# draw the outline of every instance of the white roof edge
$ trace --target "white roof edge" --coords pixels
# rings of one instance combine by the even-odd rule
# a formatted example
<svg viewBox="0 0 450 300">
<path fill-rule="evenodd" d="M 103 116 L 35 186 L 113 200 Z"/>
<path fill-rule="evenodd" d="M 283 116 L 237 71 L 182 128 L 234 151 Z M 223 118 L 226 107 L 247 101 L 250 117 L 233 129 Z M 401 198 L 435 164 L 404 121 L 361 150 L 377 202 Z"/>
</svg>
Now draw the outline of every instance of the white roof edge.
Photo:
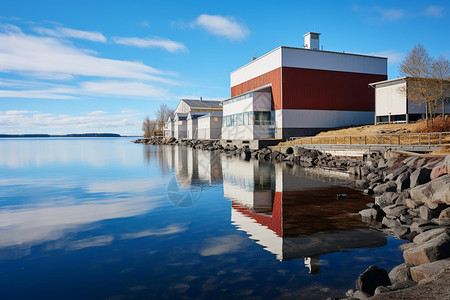
<svg viewBox="0 0 450 300">
<path fill-rule="evenodd" d="M 296 47 L 284 46 L 280 46 L 276 48 L 251 61 L 235 70 L 230 73 L 231 74 L 232 74 L 244 68 L 258 60 L 259 60 L 268 55 L 280 49 L 290 49 L 304 51 L 309 51 L 325 53 L 356 56 L 365 57 L 375 58 L 379 59 L 383 59 L 387 60 L 389 58 L 385 57 L 378 56 L 363 54 L 352 53 L 322 50 L 317 50 L 301 48 Z"/>
<path fill-rule="evenodd" d="M 390 79 L 386 80 L 372 83 L 368 84 L 371 86 L 375 86 L 381 84 L 390 83 L 398 81 L 402 81 L 406 79 L 408 77 L 398 77 L 400 78 Z"/>
</svg>

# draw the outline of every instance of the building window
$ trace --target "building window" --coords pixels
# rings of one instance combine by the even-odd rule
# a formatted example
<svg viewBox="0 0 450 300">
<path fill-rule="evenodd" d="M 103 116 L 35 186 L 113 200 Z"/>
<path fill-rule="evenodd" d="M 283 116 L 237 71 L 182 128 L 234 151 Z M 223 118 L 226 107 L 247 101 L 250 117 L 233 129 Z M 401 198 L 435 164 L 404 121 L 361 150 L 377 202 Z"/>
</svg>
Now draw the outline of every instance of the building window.
<svg viewBox="0 0 450 300">
<path fill-rule="evenodd" d="M 269 111 L 265 111 L 263 112 L 254 112 L 254 124 L 257 125 L 270 125 L 272 124 L 271 119 L 271 112 Z"/>
<path fill-rule="evenodd" d="M 240 126 L 244 125 L 243 122 L 243 113 L 239 113 L 238 115 L 237 113 L 238 121 L 238 126 Z"/>
<path fill-rule="evenodd" d="M 253 123 L 253 112 L 248 112 L 248 125 L 252 125 Z"/>
<path fill-rule="evenodd" d="M 219 121 L 218 117 L 214 117 L 213 120 L 214 122 L 218 122 Z"/>
</svg>

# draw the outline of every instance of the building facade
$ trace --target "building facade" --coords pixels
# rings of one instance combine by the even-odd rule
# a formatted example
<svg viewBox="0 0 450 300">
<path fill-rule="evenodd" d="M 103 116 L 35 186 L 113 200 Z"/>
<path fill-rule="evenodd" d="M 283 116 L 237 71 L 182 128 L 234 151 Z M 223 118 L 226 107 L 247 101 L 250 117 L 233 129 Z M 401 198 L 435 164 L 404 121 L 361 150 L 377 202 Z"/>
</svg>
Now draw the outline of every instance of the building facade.
<svg viewBox="0 0 450 300">
<path fill-rule="evenodd" d="M 222 112 L 216 112 L 214 113 L 210 113 L 205 115 L 198 118 L 197 137 L 199 139 L 221 139 L 222 117 Z"/>
<path fill-rule="evenodd" d="M 318 33 L 307 33 L 305 37 L 305 46 L 314 48 L 304 48 L 280 47 L 252 61 L 246 65 L 232 72 L 230 76 L 231 86 L 231 99 L 224 101 L 224 119 L 229 116 L 225 106 L 235 98 L 257 91 L 263 88 L 269 88 L 271 95 L 271 105 L 270 112 L 274 127 L 273 138 L 284 139 L 294 136 L 300 136 L 313 134 L 329 128 L 373 123 L 375 107 L 374 92 L 368 85 L 373 82 L 387 80 L 387 58 L 354 54 L 325 51 L 319 50 Z M 236 139 L 240 139 L 241 131 L 236 129 Z M 245 101 L 246 97 L 241 97 L 240 101 Z M 245 109 L 248 105 L 242 105 Z"/>
<path fill-rule="evenodd" d="M 375 124 L 388 123 L 408 123 L 412 121 L 416 121 L 425 117 L 426 109 L 424 104 L 409 99 L 408 94 L 414 81 L 410 81 L 407 84 L 407 78 L 405 77 L 376 82 L 370 84 L 375 90 Z M 450 104 L 447 100 L 445 104 L 445 110 L 446 114 L 450 113 Z M 442 114 L 442 104 L 437 106 L 437 114 Z M 448 88 L 446 98 L 450 98 L 450 88 Z"/>
</svg>

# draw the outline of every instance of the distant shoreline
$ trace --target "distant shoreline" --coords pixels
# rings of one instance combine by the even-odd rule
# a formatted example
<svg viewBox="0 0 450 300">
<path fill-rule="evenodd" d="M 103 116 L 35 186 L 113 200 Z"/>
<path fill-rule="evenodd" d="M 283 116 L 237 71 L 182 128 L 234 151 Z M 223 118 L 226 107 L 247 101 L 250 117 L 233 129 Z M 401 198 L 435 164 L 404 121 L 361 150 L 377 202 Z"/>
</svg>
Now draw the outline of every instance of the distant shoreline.
<svg viewBox="0 0 450 300">
<path fill-rule="evenodd" d="M 0 138 L 42 138 L 63 137 L 121 137 L 121 135 L 120 134 L 110 133 L 84 133 L 80 134 L 69 134 L 61 135 L 41 134 L 0 134 Z"/>
</svg>

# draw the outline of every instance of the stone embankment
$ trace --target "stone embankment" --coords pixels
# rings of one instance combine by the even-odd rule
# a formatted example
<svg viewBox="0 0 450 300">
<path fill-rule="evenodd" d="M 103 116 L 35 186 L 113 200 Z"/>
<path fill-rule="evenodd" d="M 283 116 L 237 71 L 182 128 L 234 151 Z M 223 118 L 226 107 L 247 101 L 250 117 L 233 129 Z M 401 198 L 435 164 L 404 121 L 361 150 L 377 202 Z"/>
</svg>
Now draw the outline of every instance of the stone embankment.
<svg viewBox="0 0 450 300">
<path fill-rule="evenodd" d="M 366 204 L 368 208 L 359 212 L 363 220 L 371 225 L 392 235 L 410 242 L 401 246 L 405 263 L 395 267 L 389 272 L 376 266 L 371 266 L 357 278 L 355 289 L 347 291 L 345 299 L 366 299 L 374 295 L 374 299 L 383 299 L 383 296 L 395 299 L 394 293 L 409 288 L 421 291 L 421 285 L 429 290 L 428 295 L 441 295 L 442 286 L 432 284 L 450 279 L 450 154 L 446 157 L 438 156 L 413 156 L 403 153 L 387 157 L 380 152 L 373 152 L 362 160 L 334 157 L 316 150 L 310 150 L 298 147 L 290 148 L 284 153 L 267 149 L 254 150 L 232 146 L 222 146 L 219 141 L 205 140 L 189 140 L 162 139 L 158 140 L 136 140 L 150 144 L 179 145 L 212 151 L 219 151 L 228 155 L 239 156 L 244 160 L 256 159 L 272 163 L 284 162 L 288 165 L 298 164 L 303 167 L 314 167 L 344 171 L 354 176 L 354 187 L 374 196 L 374 202 Z"/>
</svg>

